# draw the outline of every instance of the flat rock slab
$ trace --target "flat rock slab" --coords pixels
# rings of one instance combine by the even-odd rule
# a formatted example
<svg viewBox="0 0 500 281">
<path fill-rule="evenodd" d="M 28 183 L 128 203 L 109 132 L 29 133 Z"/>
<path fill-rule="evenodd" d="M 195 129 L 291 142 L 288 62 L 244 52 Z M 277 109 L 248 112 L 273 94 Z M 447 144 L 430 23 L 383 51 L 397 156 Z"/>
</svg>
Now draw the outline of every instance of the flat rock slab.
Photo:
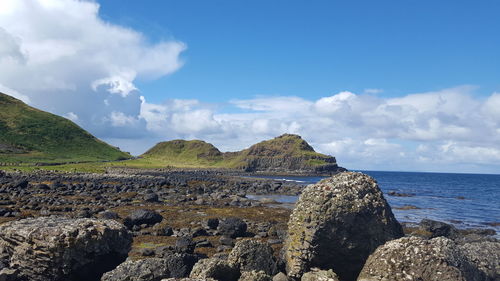
<svg viewBox="0 0 500 281">
<path fill-rule="evenodd" d="M 132 238 L 125 226 L 113 220 L 91 219 L 74 219 L 63 217 L 41 217 L 34 219 L 25 219 L 6 223 L 0 226 L 0 259 L 7 267 L 18 271 L 17 280 L 32 280 L 36 281 L 55 280 L 98 280 L 103 273 L 117 266 L 126 258 L 132 242 Z"/>
</svg>

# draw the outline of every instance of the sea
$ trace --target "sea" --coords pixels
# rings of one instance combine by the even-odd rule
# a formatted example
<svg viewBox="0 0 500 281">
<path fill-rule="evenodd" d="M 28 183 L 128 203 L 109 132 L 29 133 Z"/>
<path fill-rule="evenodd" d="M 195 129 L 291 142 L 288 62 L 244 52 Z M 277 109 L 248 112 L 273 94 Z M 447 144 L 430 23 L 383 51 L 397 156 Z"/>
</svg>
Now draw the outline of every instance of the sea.
<svg viewBox="0 0 500 281">
<path fill-rule="evenodd" d="M 360 171 L 371 176 L 376 180 L 398 221 L 410 223 L 416 223 L 425 218 L 446 222 L 454 225 L 459 228 L 489 228 L 497 230 L 497 237 L 500 233 L 500 175 L 480 174 L 437 173 L 407 172 Z M 265 176 L 271 179 L 296 182 L 302 184 L 314 184 L 325 177 L 295 177 Z M 263 197 L 270 197 L 286 206 L 292 207 L 297 200 L 298 196 L 271 196 L 267 195 Z M 408 197 L 390 196 L 390 192 L 409 195 Z"/>
</svg>

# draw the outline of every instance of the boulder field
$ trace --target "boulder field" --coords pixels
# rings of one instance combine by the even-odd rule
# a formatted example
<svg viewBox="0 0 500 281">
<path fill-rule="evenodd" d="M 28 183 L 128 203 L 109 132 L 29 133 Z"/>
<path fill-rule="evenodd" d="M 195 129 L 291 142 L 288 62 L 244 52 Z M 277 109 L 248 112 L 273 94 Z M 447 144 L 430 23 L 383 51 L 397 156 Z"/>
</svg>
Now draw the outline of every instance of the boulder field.
<svg viewBox="0 0 500 281">
<path fill-rule="evenodd" d="M 0 281 L 23 280 L 150 281 L 175 280 L 261 281 L 314 281 L 389 281 L 404 280 L 427 281 L 439 280 L 490 281 L 500 280 L 500 243 L 493 237 L 478 236 L 479 231 L 467 234 L 444 223 L 426 220 L 415 230 L 404 233 L 374 179 L 361 173 L 345 172 L 304 188 L 294 210 L 282 217 L 288 220 L 287 229 L 277 228 L 276 221 L 281 208 L 234 206 L 223 198 L 214 197 L 213 204 L 222 204 L 213 209 L 185 199 L 193 189 L 202 193 L 219 192 L 228 188 L 227 184 L 235 181 L 226 177 L 219 178 L 216 183 L 211 183 L 197 173 L 199 181 L 188 181 L 189 173 L 178 172 L 185 183 L 176 188 L 162 188 L 170 185 L 165 182 L 149 188 L 152 192 L 133 194 L 142 200 L 106 201 L 126 188 L 129 194 L 140 190 L 140 186 L 154 183 L 160 176 L 154 173 L 134 178 L 134 183 L 124 188 L 116 185 L 121 179 L 118 175 L 106 175 L 101 181 L 97 176 L 66 175 L 66 180 L 53 183 L 37 179 L 38 193 L 32 192 L 34 177 L 15 177 L 6 174 L 0 175 L 0 195 L 9 195 L 7 200 L 24 199 L 32 208 L 44 208 L 45 193 L 57 196 L 63 191 L 65 200 L 77 200 L 76 195 L 86 192 L 93 197 L 97 196 L 102 205 L 118 204 L 118 208 L 98 213 L 90 208 L 76 216 L 96 216 L 100 218 L 71 218 L 60 213 L 34 218 L 24 218 L 0 224 Z M 186 216 L 186 212 L 196 212 L 198 221 L 189 221 L 190 227 L 178 226 L 178 217 Z M 267 217 L 268 223 L 255 224 L 252 220 L 260 216 Z M 85 177 L 93 178 L 93 184 L 74 183 Z M 222 218 L 207 216 L 209 212 L 217 212 Z M 150 241 L 157 241 L 157 248 L 149 248 Z M 175 212 L 168 212 L 164 209 L 169 203 Z M 250 183 L 245 186 L 263 186 L 264 183 Z M 11 216 L 14 211 L 4 215 L 9 220 L 18 216 Z M 245 191 L 240 183 L 235 192 Z M 61 208 L 68 208 L 66 204 L 54 204 Z M 131 251 L 132 242 L 139 247 Z M 28 194 L 37 199 L 29 201 Z M 237 214 L 247 214 L 244 219 Z M 182 197 L 178 190 L 186 192 Z M 21 207 L 18 212 L 27 213 Z"/>
</svg>

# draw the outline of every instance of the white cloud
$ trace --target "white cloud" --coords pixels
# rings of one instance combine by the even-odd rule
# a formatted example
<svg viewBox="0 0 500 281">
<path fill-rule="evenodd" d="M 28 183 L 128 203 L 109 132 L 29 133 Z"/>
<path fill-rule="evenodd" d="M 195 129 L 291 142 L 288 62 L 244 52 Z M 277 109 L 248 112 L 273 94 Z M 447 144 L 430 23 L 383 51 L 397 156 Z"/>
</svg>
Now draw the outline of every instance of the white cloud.
<svg viewBox="0 0 500 281">
<path fill-rule="evenodd" d="M 92 82 L 91 86 L 94 91 L 98 90 L 99 86 L 108 86 L 107 92 L 114 94 L 119 94 L 124 97 L 128 96 L 131 92 L 137 90 L 137 89 L 132 82 L 136 76 L 135 72 L 129 71 L 124 73 L 110 77 L 103 78 Z M 106 99 L 105 102 L 106 104 Z"/>
<path fill-rule="evenodd" d="M 126 114 L 122 112 L 112 111 L 109 117 L 110 122 L 111 120 L 111 125 L 115 127 L 120 127 L 131 126 L 135 125 L 138 121 L 134 116 L 126 115 Z"/>
<path fill-rule="evenodd" d="M 280 96 L 276 97 L 261 97 L 253 99 L 247 100 L 234 100 L 230 102 L 239 108 L 255 111 L 267 111 L 282 112 L 286 113 L 299 111 L 308 109 L 308 107 L 312 105 L 312 103 L 299 97 L 285 97 Z"/>
<path fill-rule="evenodd" d="M 78 117 L 74 112 L 69 112 L 64 115 L 62 116 L 74 122 L 77 122 L 79 118 Z"/>
<path fill-rule="evenodd" d="M 315 103 L 315 107 L 320 113 L 329 114 L 333 114 L 337 112 L 342 111 L 350 110 L 350 102 L 356 99 L 356 95 L 347 91 L 328 97 L 321 98 Z"/>
<path fill-rule="evenodd" d="M 363 92 L 366 94 L 379 94 L 384 92 L 385 91 L 381 89 L 371 88 L 367 88 L 366 90 L 365 88 Z"/>
<path fill-rule="evenodd" d="M 153 79 L 175 72 L 183 65 L 180 55 L 186 48 L 185 44 L 173 39 L 152 44 L 143 34 L 132 29 L 104 21 L 99 15 L 99 5 L 92 1 L 60 0 L 0 0 L 0 90 L 32 105 L 67 117 L 97 136 L 138 155 L 158 141 L 179 138 L 200 138 L 213 143 L 224 151 L 242 149 L 256 142 L 285 133 L 296 133 L 301 135 L 321 152 L 335 155 L 340 163 L 348 168 L 414 170 L 498 171 L 500 156 L 500 93 L 494 93 L 488 97 L 476 97 L 474 86 L 463 86 L 424 93 L 410 94 L 395 98 L 382 98 L 380 89 L 365 89 L 362 94 L 346 91 L 313 100 L 301 97 L 285 96 L 258 96 L 252 99 L 230 101 L 224 107 L 195 100 L 173 99 L 157 104 L 147 102 L 147 93 L 139 93 L 135 81 Z"/>
<path fill-rule="evenodd" d="M 0 92 L 7 94 L 20 100 L 26 103 L 28 103 L 30 102 L 30 98 L 27 96 L 20 93 L 15 90 L 0 84 Z"/>
<path fill-rule="evenodd" d="M 124 134 L 123 130 L 109 130 L 110 126 L 122 126 L 133 123 L 131 118 L 137 119 L 140 113 L 141 103 L 135 83 L 138 79 L 154 79 L 174 72 L 183 65 L 180 55 L 186 48 L 185 44 L 174 39 L 152 43 L 141 33 L 129 28 L 104 21 L 99 15 L 99 4 L 93 1 L 65 0 L 0 0 L 0 83 L 7 93 L 20 98 L 34 106 L 61 115 L 71 112 L 78 116 L 78 124 L 104 138 L 120 137 Z"/>
</svg>

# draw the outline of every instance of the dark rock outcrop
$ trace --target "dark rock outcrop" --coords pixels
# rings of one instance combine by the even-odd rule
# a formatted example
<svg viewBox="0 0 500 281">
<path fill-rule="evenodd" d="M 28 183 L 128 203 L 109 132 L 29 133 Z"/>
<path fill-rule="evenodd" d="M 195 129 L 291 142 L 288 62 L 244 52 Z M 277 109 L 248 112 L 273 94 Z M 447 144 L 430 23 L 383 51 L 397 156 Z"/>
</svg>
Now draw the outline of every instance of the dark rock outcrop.
<svg viewBox="0 0 500 281">
<path fill-rule="evenodd" d="M 235 245 L 228 258 L 228 262 L 238 268 L 242 271 L 263 271 L 269 275 L 273 275 L 277 273 L 277 269 L 276 260 L 273 255 L 273 251 L 269 244 L 254 240 L 240 240 Z"/>
<path fill-rule="evenodd" d="M 163 217 L 158 213 L 152 210 L 140 209 L 141 210 L 136 210 L 131 213 L 130 215 L 125 218 L 124 223 L 127 227 L 131 228 L 136 225 L 143 225 L 141 224 L 153 225 L 162 221 Z"/>
<path fill-rule="evenodd" d="M 389 281 L 410 280 L 433 281 L 474 281 L 485 280 L 484 274 L 472 263 L 468 259 L 461 251 L 453 241 L 447 238 L 439 237 L 428 240 L 418 237 L 406 237 L 390 241 L 376 250 L 368 259 L 359 276 L 358 281 Z"/>
<path fill-rule="evenodd" d="M 309 159 L 304 157 L 257 157 L 259 158 L 248 159 L 246 163 L 245 171 L 250 172 L 286 173 L 292 172 L 302 174 L 326 174 L 340 172 L 346 170 L 337 165 L 335 157 L 327 158 L 313 158 Z M 309 164 L 313 160 L 325 162 L 321 165 L 313 166 Z"/>
<path fill-rule="evenodd" d="M 379 246 L 390 240 L 404 236 L 402 228 L 395 218 L 375 180 L 368 176 L 360 173 L 346 172 L 337 175 L 305 188 L 296 205 L 290 218 L 288 228 L 288 237 L 285 243 L 286 252 L 285 253 L 288 275 L 293 278 L 299 278 L 312 267 L 317 267 L 323 269 L 332 269 L 339 275 L 341 280 L 355 280 L 367 257 Z"/>
<path fill-rule="evenodd" d="M 247 225 L 242 219 L 234 217 L 230 217 L 230 218 L 225 219 L 220 222 L 217 229 L 221 235 L 233 238 L 240 237 L 244 236 L 246 232 L 247 228 Z"/>
<path fill-rule="evenodd" d="M 456 239 L 458 237 L 459 233 L 457 229 L 452 225 L 443 222 L 427 219 L 422 219 L 419 225 L 420 230 L 430 233 L 430 238 L 440 237 L 440 236 L 452 239 Z"/>
<path fill-rule="evenodd" d="M 272 139 L 258 143 L 239 153 L 245 162 L 245 170 L 248 172 L 287 173 L 292 172 L 296 173 L 311 174 L 311 173 L 326 174 L 337 173 L 346 170 L 337 165 L 335 157 L 330 156 L 318 153 L 304 140 L 300 136 L 291 134 L 285 134 Z"/>
<path fill-rule="evenodd" d="M 222 153 L 213 145 L 200 140 L 175 140 L 159 143 L 142 155 L 141 157 L 147 159 L 154 159 L 158 161 L 164 161 L 181 165 L 199 166 L 200 162 L 213 167 L 220 167 L 249 172 L 283 173 L 306 174 L 328 174 L 337 173 L 346 170 L 337 165 L 335 157 L 315 152 L 313 148 L 304 140 L 300 136 L 291 134 L 284 134 L 273 139 L 267 140 L 253 145 L 247 149 L 236 152 L 228 152 Z"/>
<path fill-rule="evenodd" d="M 0 226 L 0 250 L 3 263 L 9 268 L 18 270 L 18 276 L 16 280 L 32 280 L 36 281 L 55 280 L 97 280 L 104 273 L 124 261 L 130 248 L 132 240 L 130 235 L 124 226 L 113 220 L 83 219 L 72 219 L 61 217 L 42 217 L 34 219 L 27 219 L 6 223 Z"/>
</svg>

